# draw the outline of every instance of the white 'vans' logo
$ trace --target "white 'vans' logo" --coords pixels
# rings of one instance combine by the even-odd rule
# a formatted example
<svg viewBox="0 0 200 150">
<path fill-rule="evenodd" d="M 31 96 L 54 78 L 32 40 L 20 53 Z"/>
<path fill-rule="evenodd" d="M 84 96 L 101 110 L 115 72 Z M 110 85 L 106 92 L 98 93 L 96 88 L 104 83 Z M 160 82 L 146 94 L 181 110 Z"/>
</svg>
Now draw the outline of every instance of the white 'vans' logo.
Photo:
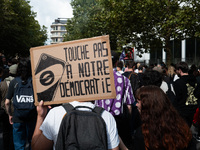
<svg viewBox="0 0 200 150">
<path fill-rule="evenodd" d="M 34 102 L 33 96 L 21 95 L 20 96 L 16 95 L 17 102 L 19 103 L 23 103 L 24 102 L 26 103 L 30 102 Z"/>
</svg>

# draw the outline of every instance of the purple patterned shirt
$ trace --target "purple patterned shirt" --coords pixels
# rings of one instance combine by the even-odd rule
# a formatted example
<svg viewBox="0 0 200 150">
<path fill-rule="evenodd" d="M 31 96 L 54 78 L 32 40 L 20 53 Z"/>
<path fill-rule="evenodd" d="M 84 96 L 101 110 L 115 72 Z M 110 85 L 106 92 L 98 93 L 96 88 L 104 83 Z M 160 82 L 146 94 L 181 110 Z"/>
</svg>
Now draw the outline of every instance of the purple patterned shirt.
<svg viewBox="0 0 200 150">
<path fill-rule="evenodd" d="M 113 72 L 114 76 L 114 79 L 116 91 L 116 97 L 115 99 L 111 99 L 97 100 L 95 102 L 96 105 L 102 107 L 106 110 L 110 112 L 111 114 L 115 116 L 121 114 L 123 108 L 121 107 L 122 105 L 123 96 L 123 92 L 124 90 L 124 104 L 125 102 L 128 106 L 129 105 L 133 103 L 134 103 L 135 99 L 133 94 L 131 85 L 129 79 L 114 70 Z M 125 80 L 125 84 L 124 86 L 124 82 Z M 124 89 L 125 86 L 125 90 L 122 89 Z"/>
</svg>

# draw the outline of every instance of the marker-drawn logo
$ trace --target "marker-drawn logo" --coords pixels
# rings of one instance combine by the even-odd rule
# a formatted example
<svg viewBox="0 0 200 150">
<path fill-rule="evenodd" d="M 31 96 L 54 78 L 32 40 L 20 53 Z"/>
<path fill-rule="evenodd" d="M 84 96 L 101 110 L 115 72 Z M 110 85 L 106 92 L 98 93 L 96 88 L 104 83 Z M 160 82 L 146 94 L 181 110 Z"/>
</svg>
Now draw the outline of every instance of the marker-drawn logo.
<svg viewBox="0 0 200 150">
<path fill-rule="evenodd" d="M 47 54 L 43 53 L 44 54 L 41 54 L 40 58 L 37 64 L 37 66 L 35 70 L 35 76 L 36 80 L 35 80 L 38 84 L 36 85 L 40 85 L 40 88 L 37 89 L 37 94 L 38 102 L 42 100 L 45 101 L 54 101 L 54 99 L 59 83 L 62 78 L 65 68 L 65 61 Z"/>
<path fill-rule="evenodd" d="M 40 83 L 45 86 L 52 84 L 54 80 L 54 75 L 52 71 L 46 71 L 42 73 L 40 77 Z"/>
</svg>

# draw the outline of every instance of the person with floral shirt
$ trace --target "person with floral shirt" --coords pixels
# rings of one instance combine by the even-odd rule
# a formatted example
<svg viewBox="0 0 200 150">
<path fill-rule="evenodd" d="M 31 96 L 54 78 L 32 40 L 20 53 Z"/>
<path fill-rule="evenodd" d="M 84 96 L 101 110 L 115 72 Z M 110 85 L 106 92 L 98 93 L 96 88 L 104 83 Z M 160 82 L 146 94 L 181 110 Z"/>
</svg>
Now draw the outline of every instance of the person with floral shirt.
<svg viewBox="0 0 200 150">
<path fill-rule="evenodd" d="M 116 98 L 114 99 L 107 99 L 99 100 L 95 101 L 95 104 L 103 108 L 112 114 L 115 118 L 117 125 L 119 135 L 124 143 L 129 149 L 130 147 L 132 142 L 131 141 L 131 132 L 130 119 L 131 117 L 124 119 L 123 115 L 122 115 L 124 111 L 127 107 L 127 111 L 128 111 L 130 116 L 131 116 L 132 106 L 135 100 L 130 82 L 130 80 L 126 77 L 122 75 L 114 69 L 113 70 L 114 80 L 116 92 Z M 112 55 L 112 59 L 113 67 L 115 68 L 117 60 L 118 60 L 117 54 L 113 51 L 111 51 Z"/>
</svg>

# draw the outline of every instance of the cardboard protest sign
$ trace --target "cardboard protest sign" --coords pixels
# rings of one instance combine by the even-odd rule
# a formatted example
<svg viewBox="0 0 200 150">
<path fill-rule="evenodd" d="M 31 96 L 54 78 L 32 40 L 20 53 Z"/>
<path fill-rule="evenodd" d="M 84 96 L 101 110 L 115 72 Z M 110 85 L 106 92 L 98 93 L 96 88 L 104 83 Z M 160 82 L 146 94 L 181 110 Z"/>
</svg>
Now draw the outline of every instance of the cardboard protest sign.
<svg viewBox="0 0 200 150">
<path fill-rule="evenodd" d="M 33 83 L 35 102 L 36 106 L 42 99 L 45 105 L 64 103 L 72 101 L 87 101 L 94 100 L 115 98 L 116 96 L 113 73 L 111 53 L 109 41 L 109 35 L 103 36 L 61 43 L 59 44 L 50 45 L 32 48 L 30 50 L 32 70 Z"/>
</svg>

